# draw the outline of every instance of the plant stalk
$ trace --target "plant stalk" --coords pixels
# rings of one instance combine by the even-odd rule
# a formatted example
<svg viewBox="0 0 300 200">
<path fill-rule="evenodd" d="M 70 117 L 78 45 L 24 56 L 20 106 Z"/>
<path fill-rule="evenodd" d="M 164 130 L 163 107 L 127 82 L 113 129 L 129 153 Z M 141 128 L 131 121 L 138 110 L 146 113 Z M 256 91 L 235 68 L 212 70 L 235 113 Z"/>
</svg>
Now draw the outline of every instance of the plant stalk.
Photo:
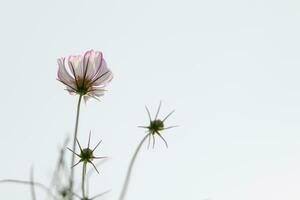
<svg viewBox="0 0 300 200">
<path fill-rule="evenodd" d="M 80 108 L 82 97 L 82 95 L 80 95 L 78 100 L 77 109 L 76 119 L 75 126 L 73 142 L 73 146 L 72 148 L 73 152 L 76 152 L 76 144 L 78 129 L 79 120 Z M 73 191 L 74 175 L 74 169 L 73 167 L 75 163 L 75 155 L 76 154 L 72 153 L 71 166 L 72 166 L 70 175 L 69 184 L 71 196 L 70 194 L 70 200 L 74 199 L 73 198 Z"/>
<path fill-rule="evenodd" d="M 35 186 L 34 183 L 34 175 L 33 168 L 31 168 L 30 176 L 30 180 L 31 184 L 30 183 L 31 187 L 31 192 L 32 200 L 36 200 Z"/>
<path fill-rule="evenodd" d="M 84 162 L 83 164 L 82 177 L 82 197 L 85 198 L 86 197 L 85 188 L 85 183 L 86 171 L 86 167 L 87 163 Z"/>
<path fill-rule="evenodd" d="M 137 148 L 132 158 L 129 166 L 127 172 L 126 176 L 121 193 L 119 199 L 120 200 L 124 200 L 125 198 L 125 197 L 128 187 L 131 176 L 132 171 L 133 167 L 134 164 L 138 154 L 143 144 L 147 138 L 151 136 L 150 132 L 149 134 L 148 134 L 142 139 Z"/>
</svg>

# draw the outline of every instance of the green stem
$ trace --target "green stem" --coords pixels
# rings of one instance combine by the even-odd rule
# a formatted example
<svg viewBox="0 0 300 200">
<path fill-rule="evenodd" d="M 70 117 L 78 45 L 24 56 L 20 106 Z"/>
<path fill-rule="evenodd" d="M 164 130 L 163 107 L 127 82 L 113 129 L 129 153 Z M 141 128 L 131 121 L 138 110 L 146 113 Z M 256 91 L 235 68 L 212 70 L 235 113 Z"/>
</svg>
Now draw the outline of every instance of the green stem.
<svg viewBox="0 0 300 200">
<path fill-rule="evenodd" d="M 82 95 L 80 95 L 78 100 L 77 111 L 76 117 L 75 128 L 73 142 L 73 146 L 72 148 L 73 152 L 76 152 L 76 144 L 78 128 L 79 120 L 80 108 L 82 97 Z M 74 199 L 73 198 L 73 194 L 72 196 L 73 190 L 74 174 L 74 168 L 72 167 L 71 169 L 70 180 L 69 178 L 70 193 L 71 191 L 70 200 Z M 72 153 L 71 166 L 72 166 L 75 164 L 75 155 L 76 154 Z"/>
<path fill-rule="evenodd" d="M 85 198 L 86 197 L 85 190 L 85 183 L 86 171 L 86 167 L 87 163 L 83 163 L 82 178 L 82 197 Z"/>
<path fill-rule="evenodd" d="M 34 183 L 34 179 L 33 168 L 31 170 L 30 176 L 31 188 L 31 192 L 32 200 L 36 200 L 36 195 L 35 190 L 34 186 L 35 187 Z"/>
<path fill-rule="evenodd" d="M 132 171 L 133 167 L 134 164 L 138 154 L 143 144 L 147 138 L 151 136 L 150 134 L 147 134 L 141 141 L 138 146 L 132 158 L 129 166 L 127 172 L 126 176 L 121 193 L 119 199 L 120 200 L 124 200 L 125 198 L 125 197 L 128 187 L 131 176 Z"/>
<path fill-rule="evenodd" d="M 19 180 L 13 179 L 2 179 L 4 180 L 0 180 L 0 184 L 3 183 L 12 183 L 21 184 L 28 185 L 32 186 L 33 185 L 38 187 L 42 189 L 49 195 L 54 199 L 57 200 L 57 199 L 53 193 L 52 195 L 52 191 L 44 185 L 38 182 L 33 182 L 32 180 L 28 181 Z"/>
</svg>

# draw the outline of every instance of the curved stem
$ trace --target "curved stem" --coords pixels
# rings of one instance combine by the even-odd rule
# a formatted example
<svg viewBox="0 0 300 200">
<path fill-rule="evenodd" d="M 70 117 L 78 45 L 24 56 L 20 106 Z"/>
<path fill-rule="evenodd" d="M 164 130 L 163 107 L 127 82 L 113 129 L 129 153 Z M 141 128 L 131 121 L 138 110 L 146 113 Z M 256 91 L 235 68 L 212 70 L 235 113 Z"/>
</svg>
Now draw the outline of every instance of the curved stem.
<svg viewBox="0 0 300 200">
<path fill-rule="evenodd" d="M 86 170 L 86 165 L 88 164 L 84 163 L 83 163 L 82 178 L 82 197 L 85 198 L 86 197 L 85 190 L 85 184 Z"/>
<path fill-rule="evenodd" d="M 31 192 L 32 200 L 36 200 L 36 195 L 35 190 L 34 186 L 35 188 L 34 183 L 34 174 L 33 169 L 32 167 L 30 175 L 31 187 Z"/>
<path fill-rule="evenodd" d="M 151 136 L 150 133 L 148 134 L 142 139 L 137 148 L 132 158 L 129 166 L 127 172 L 126 178 L 124 182 L 122 190 L 120 195 L 119 200 L 124 200 L 128 187 L 131 176 L 132 171 L 133 167 L 134 164 L 138 154 L 143 144 L 147 138 Z"/>
<path fill-rule="evenodd" d="M 38 182 L 33 182 L 32 180 L 28 181 L 21 180 L 11 179 L 2 179 L 4 180 L 0 180 L 0 183 L 12 183 L 21 184 L 33 186 L 33 185 L 38 187 L 44 190 L 47 194 L 51 195 L 53 199 L 58 199 L 52 194 L 51 190 L 44 185 Z"/>
<path fill-rule="evenodd" d="M 73 142 L 73 146 L 72 148 L 73 152 L 76 152 L 76 144 L 78 128 L 79 120 L 80 108 L 82 97 L 82 95 L 80 95 L 79 98 L 77 108 L 76 120 L 75 125 L 74 135 Z M 71 170 L 70 178 L 69 180 L 69 184 L 70 188 L 69 188 L 72 193 L 73 189 L 74 175 L 74 167 L 72 167 Z M 75 154 L 72 154 L 71 165 L 72 166 L 74 166 L 75 160 Z M 70 195 L 70 199 L 72 200 L 73 199 L 73 195 Z"/>
</svg>

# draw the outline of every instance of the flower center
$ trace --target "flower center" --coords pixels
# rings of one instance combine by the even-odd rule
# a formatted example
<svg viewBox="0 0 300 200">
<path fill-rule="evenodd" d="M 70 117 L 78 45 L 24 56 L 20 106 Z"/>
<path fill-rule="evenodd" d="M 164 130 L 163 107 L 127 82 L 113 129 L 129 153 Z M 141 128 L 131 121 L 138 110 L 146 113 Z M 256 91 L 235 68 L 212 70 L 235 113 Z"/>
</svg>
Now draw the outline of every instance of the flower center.
<svg viewBox="0 0 300 200">
<path fill-rule="evenodd" d="M 149 128 L 149 129 L 152 134 L 156 134 L 155 133 L 164 129 L 164 125 L 163 121 L 159 120 L 154 120 L 152 121 L 151 122 Z"/>
<path fill-rule="evenodd" d="M 92 161 L 94 157 L 93 155 L 93 151 L 91 149 L 87 148 L 86 148 L 82 150 L 80 154 L 81 161 L 86 162 L 90 162 Z"/>
<path fill-rule="evenodd" d="M 91 85 L 90 85 L 88 80 L 84 79 L 77 79 L 77 93 L 78 93 L 83 96 L 84 95 L 88 93 L 90 89 Z"/>
</svg>

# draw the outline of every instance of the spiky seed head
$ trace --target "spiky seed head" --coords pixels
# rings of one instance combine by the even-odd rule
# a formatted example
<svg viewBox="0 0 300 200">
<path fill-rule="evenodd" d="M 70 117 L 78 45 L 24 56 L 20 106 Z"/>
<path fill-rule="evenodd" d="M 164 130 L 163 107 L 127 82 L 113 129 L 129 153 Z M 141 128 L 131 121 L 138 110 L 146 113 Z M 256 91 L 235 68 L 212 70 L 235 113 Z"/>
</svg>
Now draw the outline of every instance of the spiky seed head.
<svg viewBox="0 0 300 200">
<path fill-rule="evenodd" d="M 163 120 L 158 119 L 158 117 L 161 107 L 161 102 L 160 102 L 154 119 L 152 119 L 151 115 L 147 106 L 145 106 L 148 116 L 150 123 L 150 125 L 146 126 L 138 126 L 138 127 L 147 129 L 148 143 L 148 149 L 149 147 L 151 142 L 151 138 L 153 138 L 153 147 L 154 149 L 155 141 L 155 135 L 158 135 L 164 142 L 167 148 L 168 146 L 167 141 L 165 140 L 161 134 L 161 132 L 167 129 L 173 128 L 177 126 L 173 126 L 165 127 L 164 121 L 165 122 L 174 112 L 174 110 L 167 115 L 167 116 L 163 118 Z"/>
</svg>

